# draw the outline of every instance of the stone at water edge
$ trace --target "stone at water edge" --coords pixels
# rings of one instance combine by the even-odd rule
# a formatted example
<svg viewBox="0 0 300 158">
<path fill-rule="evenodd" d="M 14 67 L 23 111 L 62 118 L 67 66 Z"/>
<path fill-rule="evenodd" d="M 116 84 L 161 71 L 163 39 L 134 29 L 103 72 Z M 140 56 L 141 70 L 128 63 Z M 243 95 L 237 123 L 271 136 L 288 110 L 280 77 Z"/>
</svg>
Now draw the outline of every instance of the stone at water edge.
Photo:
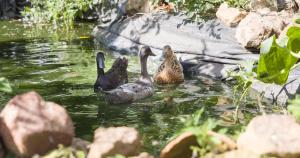
<svg viewBox="0 0 300 158">
<path fill-rule="evenodd" d="M 290 16 L 285 12 L 278 13 L 274 12 L 272 12 L 267 15 L 263 16 L 257 13 L 251 12 L 250 12 L 239 24 L 236 31 L 236 35 L 235 36 L 238 42 L 243 46 L 247 48 L 259 48 L 261 42 L 268 38 L 274 34 L 279 35 L 284 28 L 284 27 L 288 25 L 286 21 L 289 21 Z"/>
<path fill-rule="evenodd" d="M 259 12 L 264 9 L 267 8 L 271 11 L 278 11 L 285 10 L 293 12 L 297 12 L 299 8 L 296 2 L 300 0 L 251 0 L 250 3 L 250 8 L 252 11 L 256 11 Z"/>
<path fill-rule="evenodd" d="M 58 146 L 58 144 L 62 144 L 68 147 L 71 143 L 74 135 L 74 129 L 72 121 L 67 112 L 63 107 L 59 105 L 52 102 L 48 102 L 44 101 L 38 93 L 34 92 L 30 92 L 24 94 L 15 96 L 14 98 L 9 101 L 0 114 L 0 132 L 4 143 L 7 149 L 16 155 L 23 157 L 31 157 L 35 154 L 42 155 Z"/>
<path fill-rule="evenodd" d="M 300 157 L 300 139 L 299 135 L 300 131 L 300 126 L 295 119 L 290 116 L 286 115 L 281 115 L 273 114 L 269 115 L 258 116 L 251 120 L 247 127 L 245 132 L 241 134 L 237 141 L 238 149 L 241 150 L 246 150 L 261 155 L 271 155 L 288 158 L 291 157 Z"/>
<path fill-rule="evenodd" d="M 229 7 L 227 3 L 225 2 L 226 3 L 221 4 L 217 12 L 216 13 L 217 18 L 221 20 L 224 24 L 228 26 L 233 27 L 237 26 L 239 23 L 248 13 L 245 11 L 240 10 L 240 9 Z"/>
<path fill-rule="evenodd" d="M 160 154 L 160 158 L 191 158 L 192 154 L 192 150 L 189 148 L 192 146 L 198 146 L 197 140 L 193 133 L 189 132 L 185 132 L 187 133 L 184 133 L 179 136 L 166 145 Z"/>
<path fill-rule="evenodd" d="M 90 150 L 87 157 L 90 158 L 105 158 L 109 156 L 115 156 L 116 154 L 120 154 L 126 156 L 133 156 L 138 155 L 139 151 L 140 148 L 142 144 L 141 139 L 137 130 L 133 128 L 127 127 L 112 127 L 110 128 L 99 128 L 95 131 L 93 143 L 90 146 Z"/>
</svg>

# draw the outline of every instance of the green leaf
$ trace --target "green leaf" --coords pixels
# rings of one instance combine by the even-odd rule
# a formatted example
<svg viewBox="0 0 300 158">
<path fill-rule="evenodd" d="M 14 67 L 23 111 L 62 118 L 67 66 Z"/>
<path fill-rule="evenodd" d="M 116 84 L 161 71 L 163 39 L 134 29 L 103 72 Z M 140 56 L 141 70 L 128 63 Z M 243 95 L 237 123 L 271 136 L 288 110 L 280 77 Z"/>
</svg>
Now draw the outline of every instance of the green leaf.
<svg viewBox="0 0 300 158">
<path fill-rule="evenodd" d="M 287 48 L 282 47 L 277 44 L 275 36 L 273 36 L 263 42 L 262 42 L 260 50 L 260 56 L 258 64 L 257 73 L 257 75 L 258 79 L 266 83 L 275 83 L 280 85 L 285 84 L 288 78 L 289 73 L 294 64 L 298 61 L 298 58 L 294 57 Z"/>
<path fill-rule="evenodd" d="M 299 53 L 300 49 L 300 28 L 298 27 L 292 27 L 288 29 L 287 34 L 287 35 L 289 39 L 287 43 L 287 48 L 297 54 Z"/>
<path fill-rule="evenodd" d="M 288 108 L 287 108 L 289 113 L 290 113 L 295 117 L 297 121 L 300 121 L 300 97 L 298 94 L 295 99 L 290 101 L 289 102 Z"/>
<path fill-rule="evenodd" d="M 0 78 L 0 91 L 8 93 L 11 93 L 12 91 L 12 89 L 9 82 L 6 78 Z"/>
</svg>

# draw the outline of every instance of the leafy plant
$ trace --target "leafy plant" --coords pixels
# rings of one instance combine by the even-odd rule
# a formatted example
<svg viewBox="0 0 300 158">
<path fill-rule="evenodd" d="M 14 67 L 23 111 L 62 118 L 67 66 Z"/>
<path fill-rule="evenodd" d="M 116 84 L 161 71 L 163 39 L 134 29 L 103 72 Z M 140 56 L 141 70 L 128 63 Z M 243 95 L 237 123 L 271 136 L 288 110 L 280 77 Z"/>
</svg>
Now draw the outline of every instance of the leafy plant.
<svg viewBox="0 0 300 158">
<path fill-rule="evenodd" d="M 48 154 L 42 157 L 43 158 L 85 158 L 85 153 L 82 151 L 76 150 L 71 147 L 64 147 L 63 145 L 59 145 L 58 148 L 58 149 L 52 151 Z"/>
<path fill-rule="evenodd" d="M 8 93 L 11 93 L 12 91 L 12 87 L 10 85 L 9 81 L 5 78 L 0 78 L 0 91 Z"/>
<path fill-rule="evenodd" d="M 231 6 L 242 8 L 245 8 L 246 6 L 249 2 L 249 0 L 165 0 L 165 2 L 170 2 L 174 4 L 175 6 L 176 12 L 177 12 L 181 11 L 187 15 L 188 15 L 189 20 L 198 21 L 203 21 L 203 19 L 208 19 L 215 16 L 215 13 L 220 4 L 221 4 L 224 2 L 226 2 Z M 158 0 L 153 0 L 156 1 Z"/>
<path fill-rule="evenodd" d="M 221 141 L 214 137 L 210 135 L 209 136 L 209 132 L 214 130 L 215 132 L 217 129 L 219 133 L 223 133 L 223 135 L 226 131 L 226 129 L 218 130 L 218 124 L 220 123 L 214 119 L 210 118 L 206 120 L 202 117 L 204 117 L 204 107 L 193 114 L 188 118 L 182 121 L 186 122 L 185 123 L 183 129 L 179 131 L 178 135 L 185 132 L 191 132 L 196 136 L 197 140 L 199 146 L 194 146 L 190 148 L 195 152 L 197 152 L 200 157 L 202 157 L 213 150 L 222 143 L 221 142 Z"/>
<path fill-rule="evenodd" d="M 290 101 L 289 100 L 289 104 L 287 108 L 289 113 L 290 113 L 298 120 L 296 121 L 300 121 L 300 96 L 298 95 L 297 94 L 296 98 Z"/>
<path fill-rule="evenodd" d="M 47 1 L 43 0 L 31 0 L 32 7 L 31 8 L 27 7 L 22 13 L 22 14 L 25 18 L 24 19 L 31 22 L 36 23 L 48 23 L 52 22 L 57 28 L 60 24 L 68 28 L 72 28 L 74 23 L 74 20 L 78 17 L 82 17 L 84 12 L 85 12 L 89 9 L 92 9 L 94 4 L 100 3 L 103 0 L 51 0 Z"/>
</svg>

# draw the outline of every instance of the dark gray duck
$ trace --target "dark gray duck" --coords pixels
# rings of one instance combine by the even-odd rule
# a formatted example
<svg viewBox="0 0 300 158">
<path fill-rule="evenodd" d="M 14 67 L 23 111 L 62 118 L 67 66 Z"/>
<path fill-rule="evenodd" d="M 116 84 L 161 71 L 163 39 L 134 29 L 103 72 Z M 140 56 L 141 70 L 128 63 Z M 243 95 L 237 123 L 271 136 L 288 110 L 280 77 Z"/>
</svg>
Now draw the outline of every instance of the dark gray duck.
<svg viewBox="0 0 300 158">
<path fill-rule="evenodd" d="M 106 91 L 106 98 L 109 103 L 116 104 L 130 103 L 139 100 L 152 96 L 154 93 L 154 89 L 152 80 L 148 73 L 147 68 L 147 60 L 149 56 L 155 56 L 155 55 L 148 46 L 143 46 L 140 51 L 139 55 L 141 67 L 141 75 L 139 79 L 133 83 L 129 83 L 122 85 L 115 89 L 110 91 Z"/>
<path fill-rule="evenodd" d="M 103 91 L 110 90 L 114 89 L 123 84 L 128 83 L 128 74 L 127 70 L 128 64 L 128 60 L 124 57 L 122 58 L 120 57 L 115 60 L 111 68 L 106 72 L 104 71 L 105 65 L 105 58 L 103 53 L 101 52 L 100 52 L 98 53 L 97 54 L 96 60 L 97 64 L 97 79 L 94 85 L 94 88 L 95 92 L 99 91 Z"/>
</svg>

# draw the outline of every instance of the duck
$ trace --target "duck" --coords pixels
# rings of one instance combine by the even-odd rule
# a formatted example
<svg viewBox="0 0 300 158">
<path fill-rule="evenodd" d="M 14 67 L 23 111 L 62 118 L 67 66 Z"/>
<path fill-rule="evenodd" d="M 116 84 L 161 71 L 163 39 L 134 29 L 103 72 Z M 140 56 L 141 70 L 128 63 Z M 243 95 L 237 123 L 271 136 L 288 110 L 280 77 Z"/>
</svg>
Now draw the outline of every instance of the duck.
<svg viewBox="0 0 300 158">
<path fill-rule="evenodd" d="M 105 60 L 104 53 L 102 52 L 98 52 L 96 57 L 97 69 L 97 78 L 94 85 L 94 91 L 96 92 L 101 91 L 105 91 L 114 89 L 123 84 L 128 83 L 128 74 L 127 70 L 128 64 L 128 60 L 124 57 L 122 58 L 120 57 L 115 60 L 111 68 L 106 72 L 104 71 L 105 67 Z"/>
<path fill-rule="evenodd" d="M 140 76 L 138 80 L 132 83 L 130 83 L 124 84 L 110 91 L 106 91 L 106 97 L 105 97 L 108 102 L 112 104 L 120 104 L 131 103 L 135 101 L 143 99 L 151 96 L 154 94 L 154 90 L 153 83 L 152 79 L 148 73 L 147 68 L 147 61 L 149 56 L 155 56 L 155 55 L 152 51 L 149 46 L 144 46 L 140 49 L 139 56 L 140 60 L 141 68 Z"/>
<path fill-rule="evenodd" d="M 162 57 L 164 60 L 163 62 L 158 69 L 155 75 L 154 76 L 154 81 L 159 84 L 173 84 L 180 83 L 184 82 L 184 78 L 183 69 L 181 64 L 177 58 L 176 55 L 172 49 L 169 45 L 167 45 L 163 47 Z"/>
</svg>

